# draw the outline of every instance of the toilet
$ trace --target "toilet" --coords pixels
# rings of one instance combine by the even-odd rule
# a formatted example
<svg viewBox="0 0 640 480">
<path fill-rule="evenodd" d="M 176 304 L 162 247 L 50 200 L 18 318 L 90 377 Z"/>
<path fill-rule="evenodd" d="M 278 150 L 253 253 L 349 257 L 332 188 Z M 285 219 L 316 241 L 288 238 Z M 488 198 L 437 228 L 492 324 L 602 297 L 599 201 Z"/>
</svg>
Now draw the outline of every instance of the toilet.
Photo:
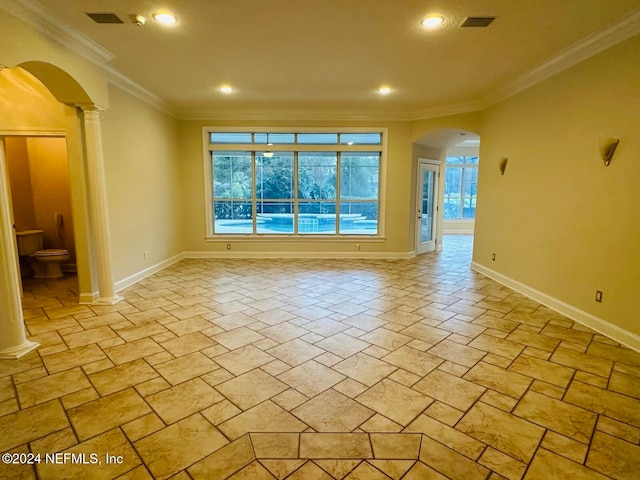
<svg viewBox="0 0 640 480">
<path fill-rule="evenodd" d="M 43 249 L 43 230 L 27 230 L 20 232 L 16 232 L 19 257 L 28 257 L 30 264 L 34 274 L 33 278 L 54 279 L 64 277 L 60 266 L 71 258 L 68 250 L 64 249 Z M 24 275 L 23 268 L 20 273 Z"/>
<path fill-rule="evenodd" d="M 34 278 L 42 278 L 53 279 L 60 278 L 64 276 L 61 270 L 61 265 L 70 259 L 69 251 L 65 249 L 43 249 L 35 252 L 33 256 L 34 260 L 31 265 L 34 270 Z"/>
</svg>

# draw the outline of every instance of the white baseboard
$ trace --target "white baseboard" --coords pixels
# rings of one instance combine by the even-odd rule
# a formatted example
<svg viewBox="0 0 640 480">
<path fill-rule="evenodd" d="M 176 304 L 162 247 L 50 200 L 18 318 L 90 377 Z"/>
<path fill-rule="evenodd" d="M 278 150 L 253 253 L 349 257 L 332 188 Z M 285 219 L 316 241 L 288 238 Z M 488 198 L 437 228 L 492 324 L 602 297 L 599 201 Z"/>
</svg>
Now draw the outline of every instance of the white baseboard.
<svg viewBox="0 0 640 480">
<path fill-rule="evenodd" d="M 115 283 L 115 291 L 118 292 L 167 267 L 185 258 L 184 253 L 181 253 L 147 268 L 130 276 L 116 282 Z"/>
<path fill-rule="evenodd" d="M 640 336 L 636 335 L 593 315 L 526 285 L 480 264 L 475 262 L 471 262 L 471 269 L 488 277 L 548 307 L 557 312 L 594 330 L 612 339 L 621 344 L 640 352 Z"/>
<path fill-rule="evenodd" d="M 224 258 L 233 259 L 240 259 L 247 258 L 251 259 L 260 258 L 279 259 L 277 258 L 322 259 L 339 259 L 343 258 L 348 259 L 407 259 L 415 256 L 415 252 L 364 252 L 360 251 L 348 252 L 299 252 L 295 251 L 285 252 L 258 252 L 236 251 L 231 250 L 229 251 L 216 252 L 196 251 L 187 251 L 183 253 L 184 258 L 213 258 L 220 259 Z"/>
</svg>

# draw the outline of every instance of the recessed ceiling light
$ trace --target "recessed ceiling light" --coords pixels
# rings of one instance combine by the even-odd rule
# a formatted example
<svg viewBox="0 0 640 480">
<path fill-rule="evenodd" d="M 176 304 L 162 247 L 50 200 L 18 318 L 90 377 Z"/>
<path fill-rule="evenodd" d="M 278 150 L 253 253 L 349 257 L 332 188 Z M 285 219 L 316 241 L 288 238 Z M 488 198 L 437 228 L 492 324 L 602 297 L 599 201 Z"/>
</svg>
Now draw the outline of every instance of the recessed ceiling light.
<svg viewBox="0 0 640 480">
<path fill-rule="evenodd" d="M 434 28 L 439 26 L 444 22 L 444 18 L 441 16 L 433 15 L 427 17 L 422 21 L 422 25 L 427 28 Z"/>
<path fill-rule="evenodd" d="M 219 91 L 223 93 L 228 94 L 232 93 L 234 91 L 233 87 L 232 87 L 228 85 L 224 85 L 219 88 Z"/>
<path fill-rule="evenodd" d="M 386 95 L 390 93 L 391 93 L 391 88 L 386 86 L 378 89 L 377 92 L 381 95 Z"/>
<path fill-rule="evenodd" d="M 165 25 L 171 25 L 176 23 L 177 21 L 176 17 L 168 13 L 164 12 L 159 12 L 161 13 L 157 13 L 153 14 L 153 18 L 159 23 Z"/>
</svg>

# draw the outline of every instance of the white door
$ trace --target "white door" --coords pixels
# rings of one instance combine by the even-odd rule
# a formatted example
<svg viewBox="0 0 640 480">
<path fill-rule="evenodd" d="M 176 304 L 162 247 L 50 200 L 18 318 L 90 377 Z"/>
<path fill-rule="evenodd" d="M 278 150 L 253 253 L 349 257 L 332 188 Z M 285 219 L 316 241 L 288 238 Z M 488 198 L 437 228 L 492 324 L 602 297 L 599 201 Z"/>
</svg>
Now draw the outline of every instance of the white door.
<svg viewBox="0 0 640 480">
<path fill-rule="evenodd" d="M 420 254 L 431 251 L 436 250 L 436 232 L 438 205 L 437 206 L 438 192 L 439 165 L 420 160 L 418 168 L 417 207 L 417 227 L 416 254 Z"/>
</svg>

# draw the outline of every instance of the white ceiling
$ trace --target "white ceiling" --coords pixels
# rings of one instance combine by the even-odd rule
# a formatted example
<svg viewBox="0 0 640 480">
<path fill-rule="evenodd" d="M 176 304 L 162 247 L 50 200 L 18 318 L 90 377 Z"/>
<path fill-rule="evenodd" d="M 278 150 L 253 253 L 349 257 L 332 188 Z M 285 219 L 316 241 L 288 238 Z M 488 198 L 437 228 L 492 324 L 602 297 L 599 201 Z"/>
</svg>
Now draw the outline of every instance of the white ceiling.
<svg viewBox="0 0 640 480">
<path fill-rule="evenodd" d="M 639 0 L 276 0 L 49 0 L 16 2 L 44 9 L 45 17 L 87 37 L 114 55 L 107 66 L 164 100 L 168 109 L 181 118 L 289 118 L 297 116 L 324 118 L 422 118 L 433 112 L 463 111 L 471 109 L 584 39 L 630 16 L 638 17 Z M 462 28 L 458 26 L 466 16 L 497 16 L 488 28 Z M 179 24 L 168 29 L 151 20 L 152 12 L 168 10 L 178 17 Z M 84 15 L 88 12 L 115 13 L 126 23 L 100 25 Z M 419 22 L 430 13 L 440 13 L 446 19 L 443 29 L 426 31 Z M 134 26 L 130 18 L 137 13 L 148 17 L 145 27 Z M 216 88 L 228 82 L 237 90 L 231 95 L 221 94 Z M 394 92 L 382 98 L 375 90 L 386 83 Z"/>
</svg>

